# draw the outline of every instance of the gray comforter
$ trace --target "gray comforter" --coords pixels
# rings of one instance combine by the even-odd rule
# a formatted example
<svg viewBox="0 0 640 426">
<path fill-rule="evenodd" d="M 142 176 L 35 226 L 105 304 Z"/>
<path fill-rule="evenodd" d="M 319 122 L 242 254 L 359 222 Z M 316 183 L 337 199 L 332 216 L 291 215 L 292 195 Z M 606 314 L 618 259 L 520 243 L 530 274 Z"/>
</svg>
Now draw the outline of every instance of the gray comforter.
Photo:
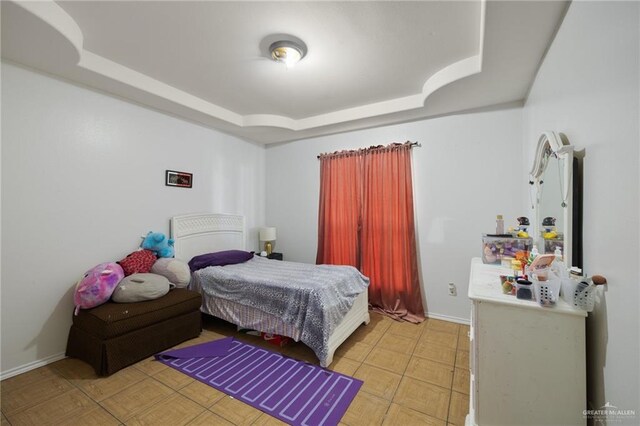
<svg viewBox="0 0 640 426">
<path fill-rule="evenodd" d="M 195 272 L 204 292 L 210 296 L 224 299 L 256 308 L 273 315 L 281 317 L 286 323 L 295 325 L 301 332 L 301 340 L 315 352 L 322 363 L 326 360 L 328 353 L 327 342 L 331 334 L 352 306 L 356 297 L 368 287 L 369 279 L 352 266 L 317 265 L 271 260 L 256 256 L 249 261 L 233 265 L 208 267 Z"/>
</svg>

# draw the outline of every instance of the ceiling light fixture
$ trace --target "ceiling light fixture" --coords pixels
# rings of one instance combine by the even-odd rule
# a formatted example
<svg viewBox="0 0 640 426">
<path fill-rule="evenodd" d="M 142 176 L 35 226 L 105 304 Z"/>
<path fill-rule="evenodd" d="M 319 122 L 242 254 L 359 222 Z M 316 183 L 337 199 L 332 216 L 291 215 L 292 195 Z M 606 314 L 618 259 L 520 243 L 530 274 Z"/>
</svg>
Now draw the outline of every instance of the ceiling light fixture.
<svg viewBox="0 0 640 426">
<path fill-rule="evenodd" d="M 273 60 L 277 62 L 281 62 L 285 64 L 287 68 L 291 68 L 305 56 L 307 52 L 307 49 L 305 44 L 286 40 L 280 40 L 282 41 L 277 41 L 271 44 L 269 48 Z"/>
</svg>

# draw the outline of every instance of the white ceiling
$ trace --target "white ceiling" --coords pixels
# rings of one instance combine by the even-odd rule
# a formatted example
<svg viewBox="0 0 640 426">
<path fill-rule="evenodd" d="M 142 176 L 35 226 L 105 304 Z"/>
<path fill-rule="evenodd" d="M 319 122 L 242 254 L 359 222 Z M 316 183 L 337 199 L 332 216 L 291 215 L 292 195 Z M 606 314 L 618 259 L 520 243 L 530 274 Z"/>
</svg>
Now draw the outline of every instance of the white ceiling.
<svg viewBox="0 0 640 426">
<path fill-rule="evenodd" d="M 261 143 L 273 143 L 418 119 L 524 100 L 539 63 L 566 10 L 567 2 L 545 1 L 472 1 L 356 2 L 294 2 L 74 1 L 2 2 L 2 57 L 32 67 Z M 285 33 L 304 40 L 309 54 L 291 70 L 269 59 L 268 45 Z"/>
</svg>

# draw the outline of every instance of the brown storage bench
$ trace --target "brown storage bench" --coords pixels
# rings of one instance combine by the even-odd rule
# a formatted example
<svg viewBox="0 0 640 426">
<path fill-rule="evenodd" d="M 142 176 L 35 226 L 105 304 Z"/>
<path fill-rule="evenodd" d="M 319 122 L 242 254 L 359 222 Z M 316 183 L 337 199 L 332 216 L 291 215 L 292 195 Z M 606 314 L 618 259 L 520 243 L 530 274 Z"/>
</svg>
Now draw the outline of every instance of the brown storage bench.
<svg viewBox="0 0 640 426">
<path fill-rule="evenodd" d="M 99 376 L 109 375 L 123 368 L 182 342 L 198 336 L 202 329 L 200 308 L 202 299 L 200 293 L 184 289 L 173 289 L 166 295 L 156 300 L 132 303 L 120 303 L 108 302 L 92 309 L 81 310 L 77 316 L 73 316 L 73 323 L 70 330 L 67 344 L 66 355 L 80 359 L 92 365 Z"/>
</svg>

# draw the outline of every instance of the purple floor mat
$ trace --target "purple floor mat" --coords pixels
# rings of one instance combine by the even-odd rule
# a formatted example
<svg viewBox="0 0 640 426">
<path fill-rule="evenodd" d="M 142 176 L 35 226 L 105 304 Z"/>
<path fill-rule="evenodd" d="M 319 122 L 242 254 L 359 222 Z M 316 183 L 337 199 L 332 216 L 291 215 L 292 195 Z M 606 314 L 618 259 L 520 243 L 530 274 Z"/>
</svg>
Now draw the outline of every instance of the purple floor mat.
<svg viewBox="0 0 640 426">
<path fill-rule="evenodd" d="M 362 385 L 362 381 L 258 347 L 229 338 L 157 354 L 156 359 L 161 362 L 291 425 L 337 425 Z"/>
</svg>

